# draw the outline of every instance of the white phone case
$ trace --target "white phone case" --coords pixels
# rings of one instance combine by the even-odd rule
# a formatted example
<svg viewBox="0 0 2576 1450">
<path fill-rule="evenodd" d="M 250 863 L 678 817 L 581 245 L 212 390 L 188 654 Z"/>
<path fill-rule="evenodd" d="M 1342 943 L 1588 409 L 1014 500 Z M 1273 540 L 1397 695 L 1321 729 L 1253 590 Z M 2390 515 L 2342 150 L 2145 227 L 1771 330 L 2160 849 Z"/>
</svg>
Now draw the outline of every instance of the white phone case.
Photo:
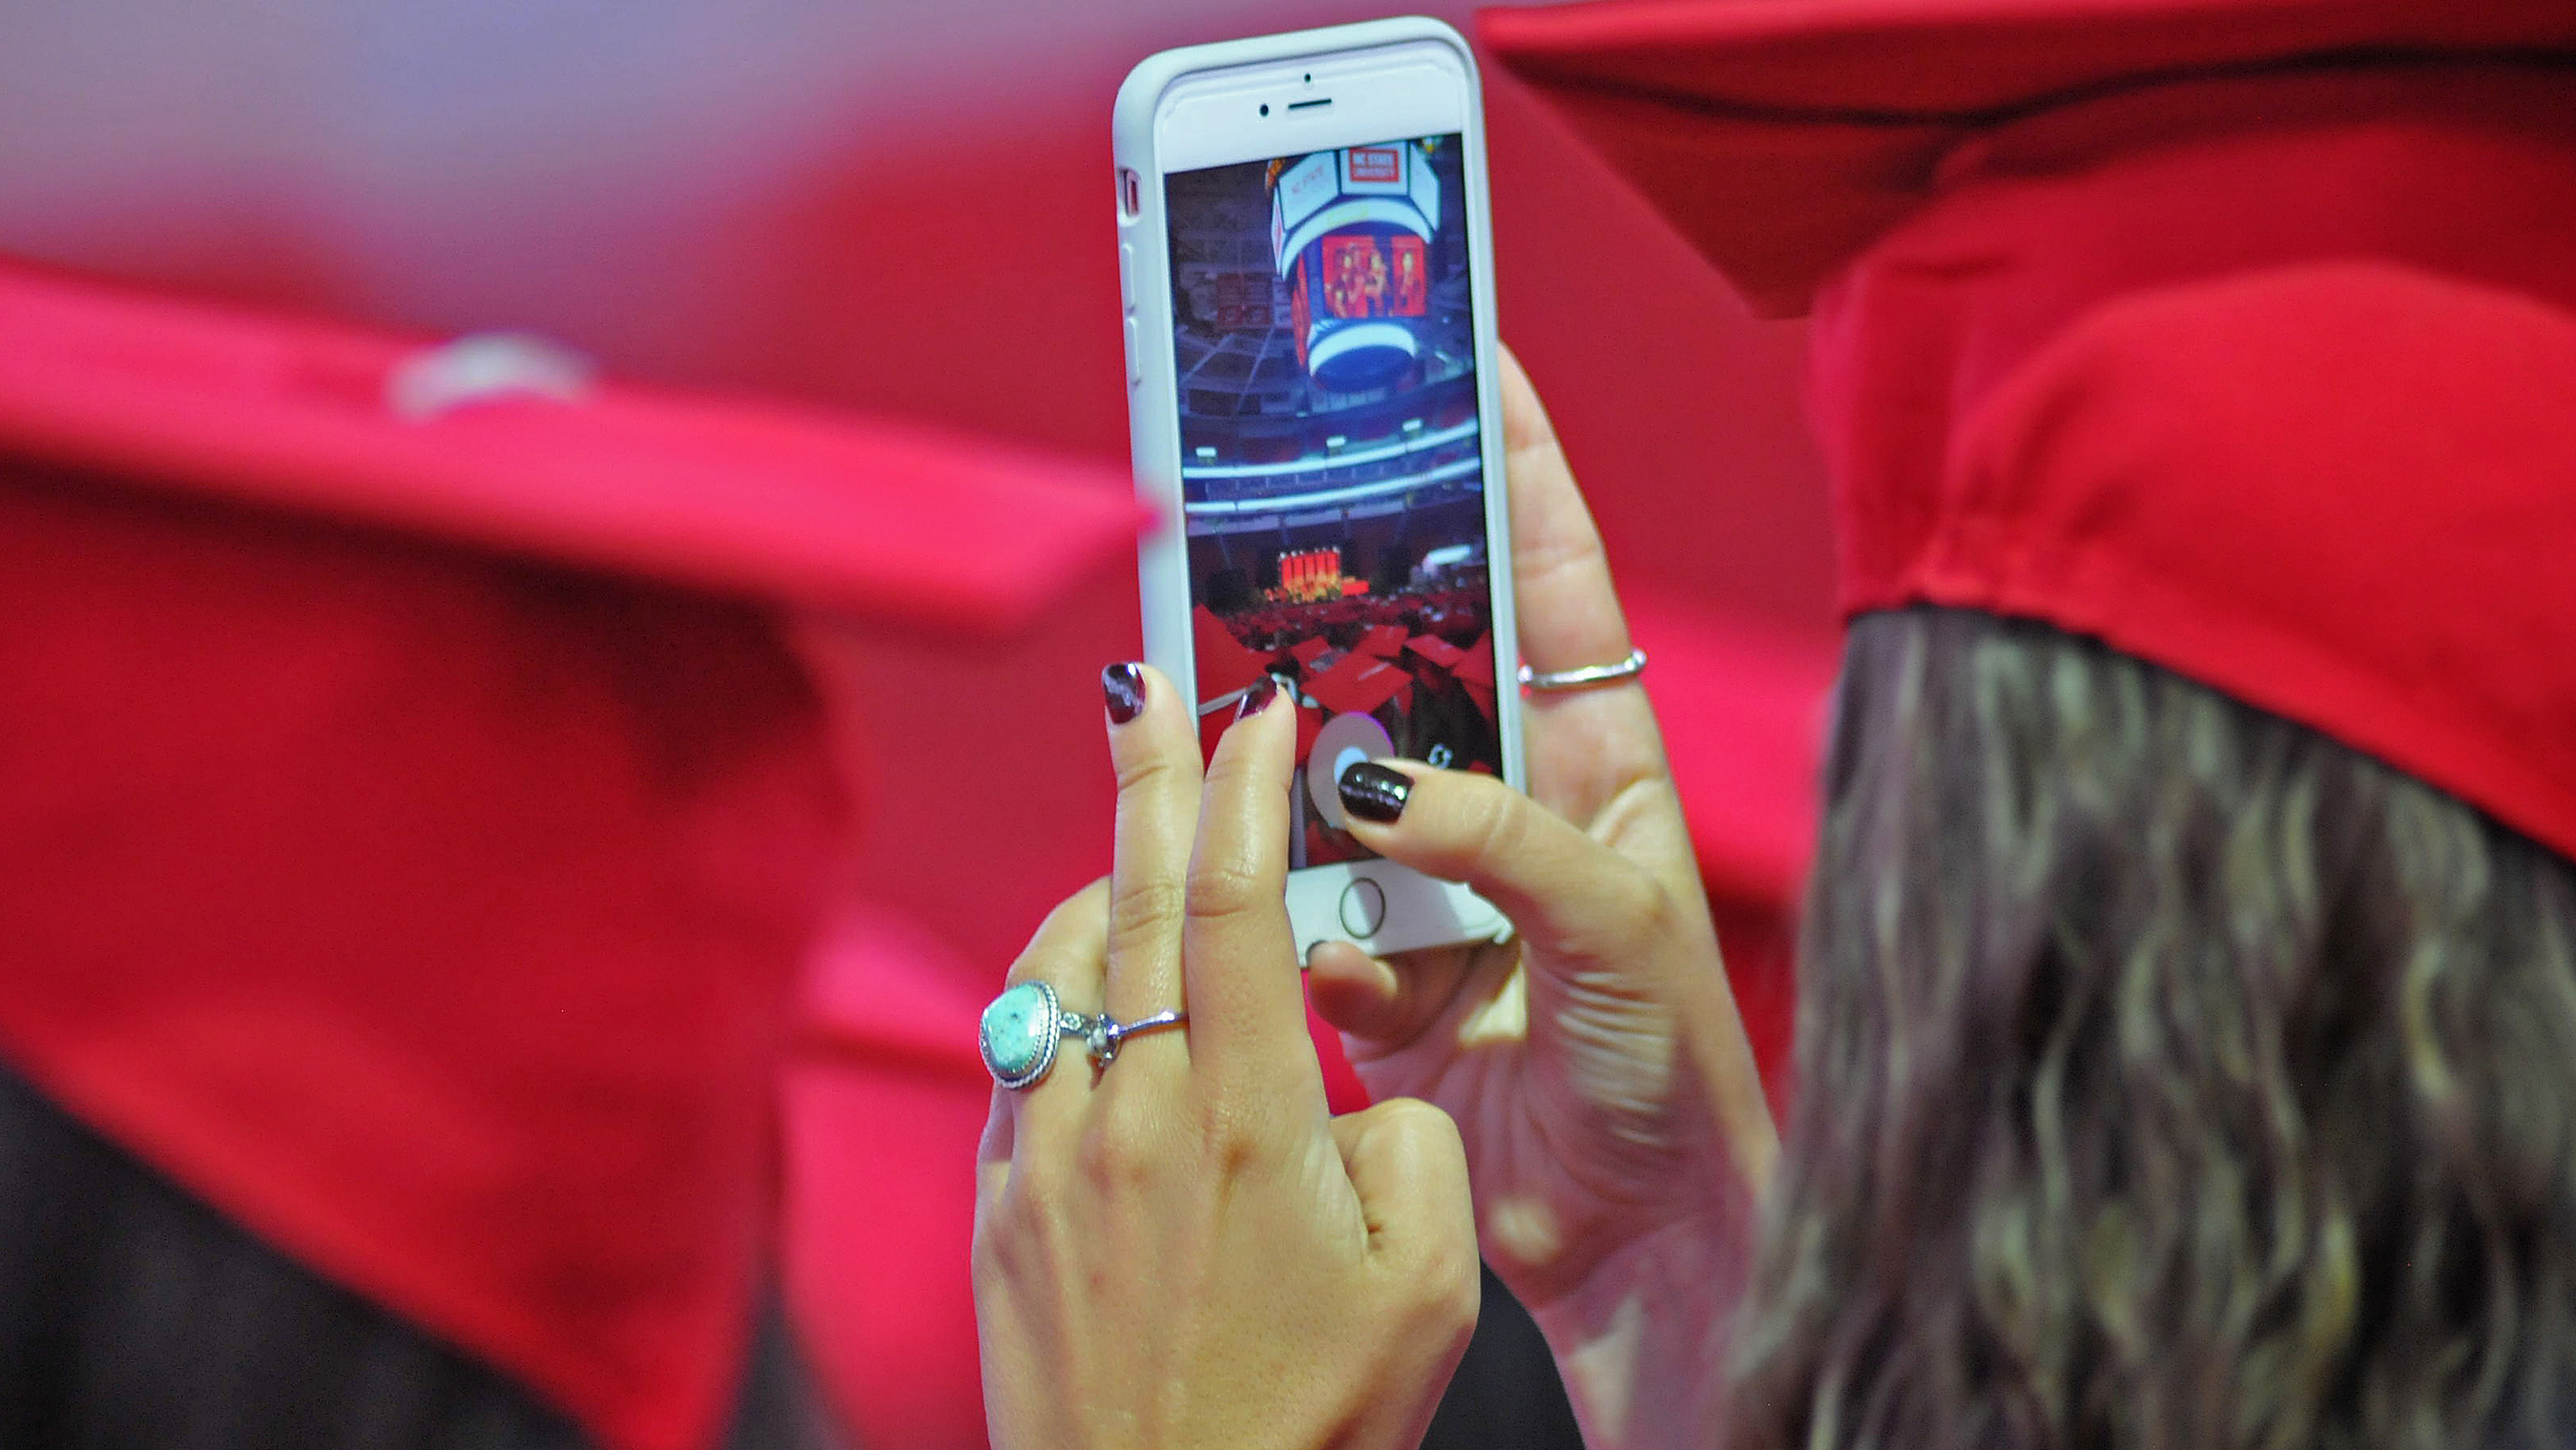
<svg viewBox="0 0 2576 1450">
<path fill-rule="evenodd" d="M 1525 790 L 1508 507 L 1495 357 L 1492 258 L 1480 94 L 1473 53 L 1457 32 L 1435 19 L 1405 17 L 1171 50 L 1139 63 L 1119 91 L 1112 124 L 1118 180 L 1118 232 L 1134 469 L 1140 496 L 1163 522 L 1140 550 L 1145 655 L 1190 701 L 1198 701 L 1182 493 L 1182 460 L 1164 173 L 1451 131 L 1461 133 L 1487 550 L 1492 599 L 1496 726 L 1504 780 Z M 1289 874 L 1288 909 L 1300 958 L 1317 941 L 1344 938 L 1377 953 L 1506 937 L 1509 921 L 1466 886 L 1433 880 L 1384 859 L 1310 866 Z M 1336 96 L 1329 125 L 1284 117 L 1258 144 L 1237 124 L 1291 61 Z M 1402 82 L 1436 73 L 1463 87 L 1463 103 L 1438 110 Z M 1168 111 L 1175 125 L 1158 145 Z"/>
</svg>

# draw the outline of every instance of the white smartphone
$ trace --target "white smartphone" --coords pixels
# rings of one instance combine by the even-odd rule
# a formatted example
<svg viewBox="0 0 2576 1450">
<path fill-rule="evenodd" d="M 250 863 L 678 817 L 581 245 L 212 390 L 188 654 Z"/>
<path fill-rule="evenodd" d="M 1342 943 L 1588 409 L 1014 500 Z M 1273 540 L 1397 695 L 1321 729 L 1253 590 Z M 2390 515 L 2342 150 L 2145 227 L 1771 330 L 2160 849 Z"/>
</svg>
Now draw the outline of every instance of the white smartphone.
<svg viewBox="0 0 2576 1450">
<path fill-rule="evenodd" d="M 1119 252 L 1135 472 L 1142 495 L 1164 520 L 1140 558 L 1146 657 L 1195 702 L 1210 750 L 1248 687 L 1268 675 L 1299 711 L 1287 896 L 1298 952 L 1336 937 L 1382 953 L 1504 936 L 1509 923 L 1466 886 L 1431 879 L 1370 853 L 1349 833 L 1335 782 L 1351 762 L 1395 754 L 1493 775 L 1524 789 L 1509 529 L 1497 387 L 1484 143 L 1477 71 L 1466 41 L 1436 19 L 1401 18 L 1167 51 L 1142 62 L 1121 86 L 1114 117 Z"/>
</svg>

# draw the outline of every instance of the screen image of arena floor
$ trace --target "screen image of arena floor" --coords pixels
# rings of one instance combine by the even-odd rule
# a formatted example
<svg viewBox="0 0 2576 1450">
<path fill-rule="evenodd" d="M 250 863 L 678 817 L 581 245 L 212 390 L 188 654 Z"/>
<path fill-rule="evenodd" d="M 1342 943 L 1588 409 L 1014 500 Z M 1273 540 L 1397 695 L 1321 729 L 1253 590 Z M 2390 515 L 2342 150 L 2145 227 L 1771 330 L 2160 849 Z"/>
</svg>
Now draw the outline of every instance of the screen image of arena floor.
<svg viewBox="0 0 2576 1450">
<path fill-rule="evenodd" d="M 1196 669 L 1204 741 L 1212 748 L 1242 691 L 1266 674 L 1284 685 L 1300 714 L 1293 866 L 1368 856 L 1342 826 L 1330 769 L 1306 769 L 1319 740 L 1336 761 L 1392 751 L 1456 769 L 1499 770 L 1490 592 L 1468 259 L 1458 138 L 1450 135 L 1174 174 L 1167 179 L 1179 386 L 1183 507 L 1196 621 Z"/>
</svg>

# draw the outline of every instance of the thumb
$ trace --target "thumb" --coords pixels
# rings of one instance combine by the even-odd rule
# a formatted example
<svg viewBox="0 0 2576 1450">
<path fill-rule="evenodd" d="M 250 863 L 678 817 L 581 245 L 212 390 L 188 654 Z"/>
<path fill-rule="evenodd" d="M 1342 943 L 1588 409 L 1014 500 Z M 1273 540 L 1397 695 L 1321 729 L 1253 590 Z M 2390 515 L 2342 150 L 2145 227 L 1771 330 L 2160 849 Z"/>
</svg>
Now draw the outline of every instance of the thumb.
<svg viewBox="0 0 2576 1450">
<path fill-rule="evenodd" d="M 1342 773 L 1340 789 L 1351 832 L 1374 852 L 1436 878 L 1467 883 L 1502 911 L 1539 956 L 1575 962 L 1616 961 L 1663 920 L 1668 906 L 1662 887 L 1644 869 L 1499 779 L 1475 773 L 1439 770 L 1411 760 L 1390 758 L 1354 764 Z"/>
<path fill-rule="evenodd" d="M 1478 1251 L 1466 1157 L 1459 1129 L 1444 1111 L 1419 1099 L 1393 1098 L 1331 1120 L 1332 1134 L 1368 1228 L 1371 1255 L 1432 1294 L 1434 1309 L 1455 1309 L 1459 1300 L 1441 1298 L 1444 1291 L 1461 1295 L 1466 1308 L 1464 1322 L 1472 1326 L 1479 1288 Z"/>
</svg>

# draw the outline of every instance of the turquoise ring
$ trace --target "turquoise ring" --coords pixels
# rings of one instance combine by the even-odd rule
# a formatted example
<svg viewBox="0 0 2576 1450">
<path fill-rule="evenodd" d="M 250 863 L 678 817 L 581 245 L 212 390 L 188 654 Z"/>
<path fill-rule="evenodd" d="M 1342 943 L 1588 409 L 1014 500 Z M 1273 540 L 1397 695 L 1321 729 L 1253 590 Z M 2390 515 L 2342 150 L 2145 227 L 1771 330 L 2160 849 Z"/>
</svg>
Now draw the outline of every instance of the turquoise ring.
<svg viewBox="0 0 2576 1450">
<path fill-rule="evenodd" d="M 1186 1015 L 1175 1009 L 1122 1025 L 1104 1013 L 1096 1016 L 1064 1010 L 1052 984 L 1031 979 L 1012 985 L 992 1001 L 982 1014 L 978 1039 L 983 1062 L 999 1086 L 1016 1091 L 1043 1081 L 1056 1061 L 1060 1041 L 1067 1036 L 1083 1040 L 1094 1063 L 1103 1066 L 1116 1059 L 1122 1042 L 1127 1036 L 1184 1024 Z"/>
</svg>

